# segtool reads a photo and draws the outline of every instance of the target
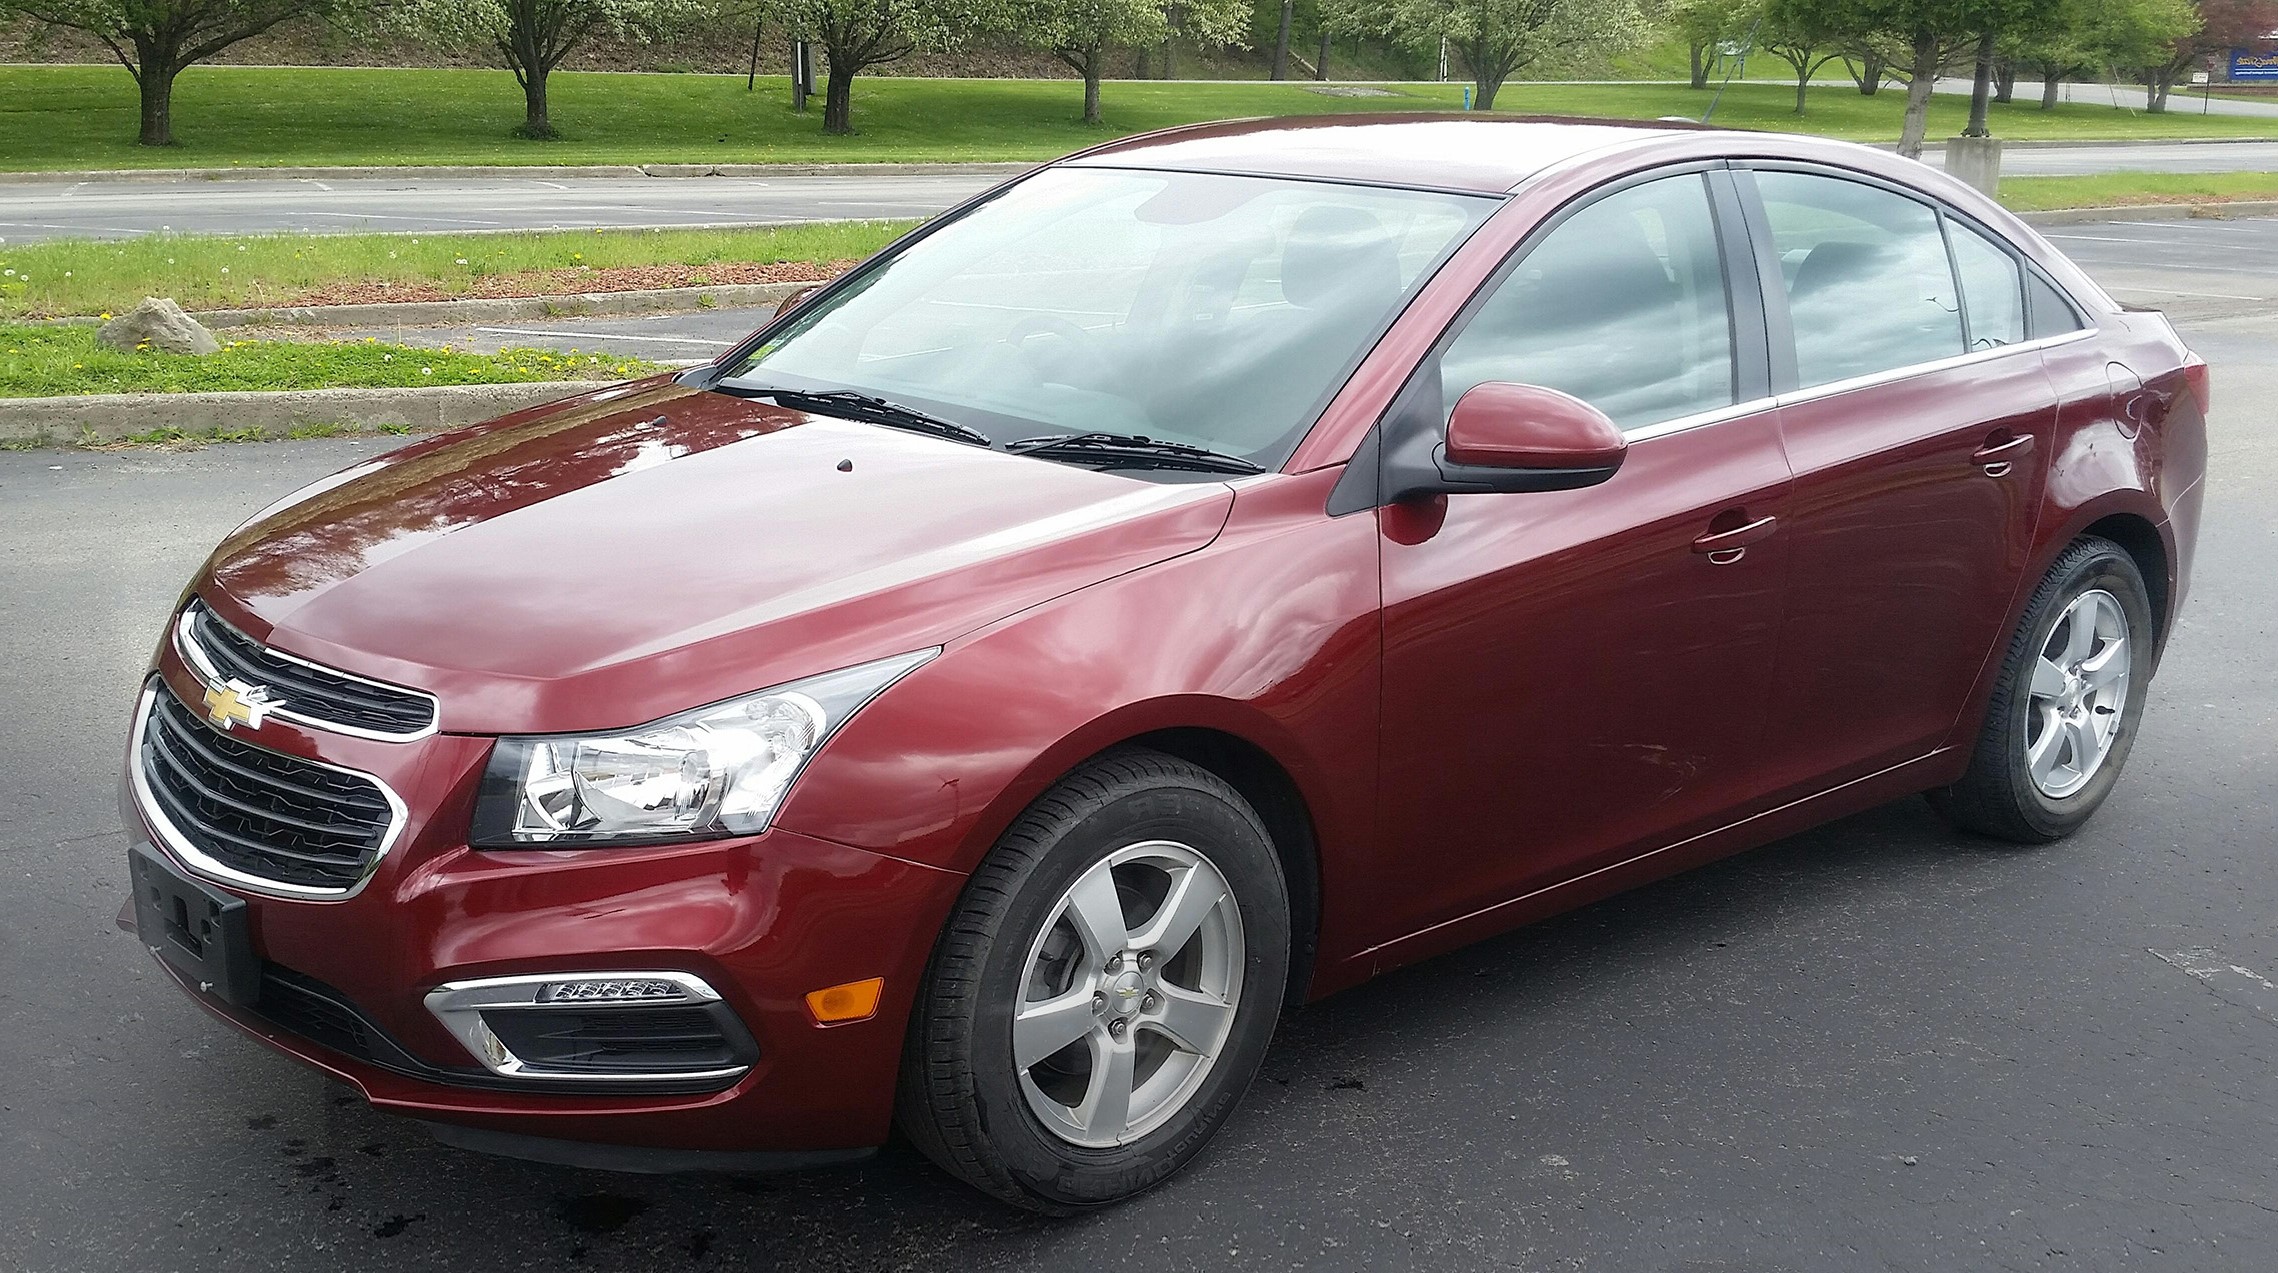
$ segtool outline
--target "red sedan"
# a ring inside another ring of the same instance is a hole
[[[1019,178],[914,232],[701,369],[609,389],[413,444],[288,497],[233,532],[190,586],[142,693],[126,775],[137,931],[199,1004],[456,1144],[552,1161],[636,1168],[784,1166],[859,1158],[899,1128],[944,1167],[1003,1200],[1049,1212],[1112,1202],[1161,1181],[1202,1149],[1253,1080],[1281,1012],[1401,965],[1874,804],[1923,791],[1965,830],[2033,843],[2076,829],[2113,790],[2185,591],[2201,501],[2208,371],[2158,314],[2120,306],[2016,217],[1928,168],[1849,144],[1678,127],[1500,118],[1349,118],[1193,127],[1102,146]]]

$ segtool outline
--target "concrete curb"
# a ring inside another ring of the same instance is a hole
[[[601,387],[601,383],[583,381],[310,391],[100,395],[0,400],[0,443],[51,444],[115,440],[173,427],[194,435],[257,428],[279,437],[296,427],[334,425],[365,431],[389,427],[425,432],[478,422],[518,409],[554,401]]]
[[[2174,203],[2046,210],[2018,214],[2025,222],[2038,226],[2056,226],[2118,221],[2163,220],[2178,221],[2278,216],[2278,200],[2241,200],[2178,204]]]
[[[324,180],[434,178],[625,178],[899,176],[944,175],[1017,175],[1040,165],[1035,162],[977,162],[973,163],[868,163],[846,164],[794,163],[771,164],[733,163],[714,164],[572,165],[258,167],[47,172],[0,172],[0,182],[30,184],[65,184],[100,181]]]

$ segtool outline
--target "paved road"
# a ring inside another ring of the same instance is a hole
[[[120,180],[58,185],[0,179],[0,236],[14,242],[67,237],[122,238],[160,232],[211,233],[393,231],[429,232],[567,228],[734,225],[865,218],[909,218],[935,213],[1003,179],[999,174],[896,176],[459,178],[399,177],[342,179]]]
[[[340,441],[216,447],[193,453],[0,452],[0,702],[0,1187],[0,1267],[24,1273],[195,1270],[612,1270],[1385,1268],[1663,1271],[2266,1270],[2278,1241],[2278,1068],[2278,904],[2278,621],[2278,417],[2251,385],[2278,375],[2278,318],[2206,320],[2188,332],[2218,369],[2213,468],[2195,596],[2159,680],[2125,781],[2096,822],[2068,844],[2030,851],[1961,839],[1909,800],[1395,975],[1292,1016],[1251,1099],[1197,1170],[1122,1210],[1059,1224],[996,1210],[897,1149],[869,1167],[793,1177],[622,1177],[495,1160],[448,1149],[219,1026],[181,998],[110,919],[124,886],[112,783],[132,688],[169,603],[208,545],[257,504],[382,445]]]
[[[66,237],[121,238],[160,232],[211,233],[388,231],[431,232],[478,230],[751,224],[875,217],[916,217],[939,211],[1003,178],[952,174],[900,176],[478,178],[413,177],[194,181],[116,180],[65,185],[0,180],[0,239],[19,242]],[[2141,169],[2186,172],[2278,170],[2278,143],[2208,143],[2166,146],[2104,145],[2010,150],[2005,170],[2017,175],[2066,175]]]

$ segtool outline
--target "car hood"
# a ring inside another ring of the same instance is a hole
[[[1225,523],[1233,493],[1223,482],[1159,484],[984,449],[914,433],[823,418],[657,379],[600,391],[408,446],[309,487],[259,513],[218,547],[195,588],[222,617],[289,654],[437,693],[446,732],[548,732],[622,727],[823,671],[942,643],[1028,606],[1208,544]]]

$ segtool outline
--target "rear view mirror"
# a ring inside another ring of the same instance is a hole
[[[1386,496],[1394,501],[1436,494],[1568,490],[1601,483],[1614,476],[1627,451],[1621,430],[1600,410],[1571,395],[1546,387],[1491,381],[1473,387],[1458,400],[1448,422],[1444,443],[1433,447],[1428,459],[1414,446],[1400,448],[1387,468]]]

